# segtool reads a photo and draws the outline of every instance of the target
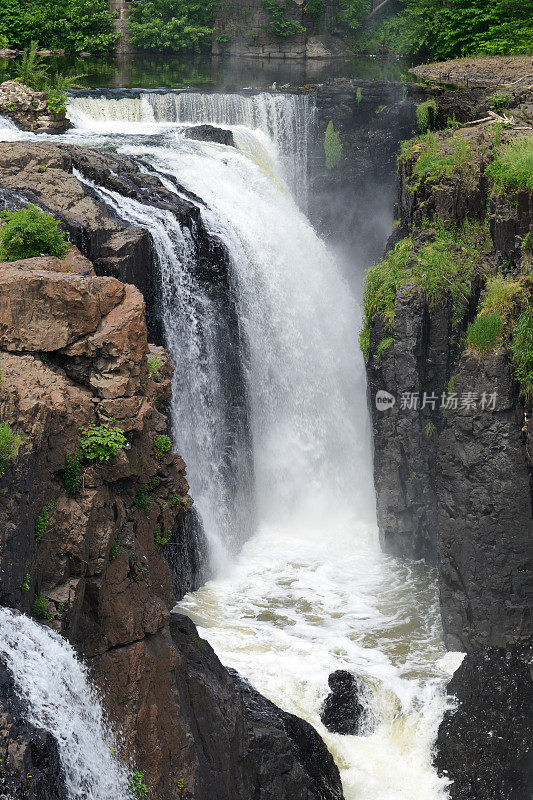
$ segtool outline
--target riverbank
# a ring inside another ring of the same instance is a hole
[[[427,82],[435,82],[464,87],[498,88],[530,90],[533,86],[533,56],[490,56],[468,57],[420,65],[408,70],[411,74]]]

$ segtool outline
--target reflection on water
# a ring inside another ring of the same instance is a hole
[[[396,59],[385,60],[370,56],[350,59],[323,60],[319,59],[299,60],[263,59],[199,56],[157,56],[150,54],[125,54],[116,57],[80,58],[75,56],[55,57],[48,60],[51,72],[84,76],[76,82],[83,88],[137,88],[152,89],[164,87],[175,89],[191,87],[236,90],[246,87],[259,88],[268,86],[275,82],[280,86],[286,84],[297,85],[322,82],[341,77],[355,77],[374,80],[409,80],[407,63]],[[0,59],[0,82],[11,78],[15,71],[15,59]]]

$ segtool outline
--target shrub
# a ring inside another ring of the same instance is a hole
[[[512,99],[512,95],[499,91],[495,91],[489,99],[489,108],[496,112],[500,111],[507,107]]]
[[[497,157],[486,169],[487,174],[491,176],[498,187],[524,188],[533,189],[533,134],[522,137],[516,138],[502,148]]]
[[[511,342],[511,347],[515,368],[515,375],[521,387],[521,394],[524,399],[530,402],[533,398],[533,311],[529,308],[522,312],[513,330]]]
[[[48,97],[47,104],[47,109],[53,113],[61,113],[66,111],[67,96],[66,92],[54,89],[49,89],[47,92]]]
[[[0,425],[0,477],[3,475],[9,463],[17,457],[22,441],[22,435],[12,431],[10,421],[4,420]]]
[[[176,492],[172,497],[170,503],[173,508],[181,508],[182,506],[186,506],[186,500],[180,496],[180,494]]]
[[[0,229],[0,261],[12,261],[34,257],[44,254],[63,258],[68,250],[68,244],[56,221],[52,216],[33,205],[30,205],[16,212],[4,212],[0,215],[5,222]]]
[[[437,110],[436,100],[433,98],[421,103],[416,106],[416,117],[419,131],[423,134],[435,127],[435,121]]]
[[[108,462],[119,450],[123,448],[127,441],[123,430],[117,426],[108,427],[94,423],[90,423],[87,427],[80,428],[80,446],[82,454],[87,460],[91,461]]]
[[[25,573],[25,574],[22,585],[21,586],[21,592],[25,593],[29,591],[31,578],[29,573]]]
[[[114,560],[119,556],[121,548],[121,543],[119,539],[117,538],[114,542],[111,548],[110,553],[110,560]]]
[[[485,314],[479,314],[474,321],[469,325],[467,333],[467,346],[483,352],[493,348],[501,336],[504,328],[504,323],[500,314],[493,312]]]
[[[36,520],[35,527],[35,541],[40,542],[48,526],[50,517],[57,505],[57,501],[53,498],[44,506],[43,510]]]
[[[9,41],[7,36],[3,34],[0,34],[0,49],[7,49],[9,46]]]
[[[161,457],[162,455],[170,450],[172,446],[172,442],[170,438],[166,435],[158,435],[154,440],[154,448],[157,458]]]
[[[129,795],[131,800],[144,800],[149,793],[144,781],[144,773],[140,771],[135,771],[128,779],[128,785]]]
[[[287,11],[289,7],[289,0],[263,0],[262,7],[270,14],[271,18],[269,25],[270,31],[280,38],[284,38],[305,32],[305,28],[296,20],[287,17]]]
[[[77,492],[81,485],[80,470],[83,456],[80,451],[76,451],[71,455],[65,455],[65,467],[63,475],[63,486],[66,491],[73,494]]]
[[[431,436],[435,433],[436,429],[436,427],[433,422],[429,421],[426,425],[424,429],[426,437],[431,438]]]
[[[132,0],[128,24],[133,44],[141,48],[172,52],[187,51],[198,51],[210,45],[214,26],[214,0]]]
[[[339,132],[334,129],[333,121],[330,120],[325,131],[324,142],[324,147],[327,169],[331,170],[338,166],[342,158],[343,148]]]
[[[147,513],[150,507],[150,500],[146,492],[145,487],[141,487],[137,492],[135,496],[134,503],[136,507],[142,509]]]
[[[47,619],[45,620],[51,621],[54,619],[53,615],[48,609],[48,599],[44,594],[40,594],[35,600],[32,606],[32,614],[35,619],[40,620]]]

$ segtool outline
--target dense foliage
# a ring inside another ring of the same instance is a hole
[[[16,0],[3,0],[0,4],[0,36],[6,37],[11,47],[26,48],[33,40],[37,41],[40,47],[52,49],[64,48],[69,52],[89,51],[93,53],[104,53],[111,49],[117,38],[112,26],[112,16],[109,12],[107,0],[43,0],[33,3]]]
[[[114,426],[108,427],[91,423],[88,426],[80,428],[80,448],[83,455],[87,460],[92,461],[107,462],[121,450],[127,442],[124,432],[121,428]]]
[[[358,31],[355,49],[364,49],[372,52],[384,48],[408,56],[420,55],[430,60],[439,60],[474,54],[527,54],[533,50],[533,0],[494,0],[490,3],[485,0],[451,0],[445,4],[440,0],[400,0],[401,8],[397,13],[380,17],[372,28]],[[365,0],[345,0],[348,9],[345,15],[352,27],[357,30],[361,19],[360,9]]]
[[[129,24],[133,44],[140,49],[174,52],[185,50],[196,51],[210,44],[213,31],[214,0],[132,0]]]
[[[263,0],[263,8],[271,15],[270,31],[279,37],[283,38],[305,32],[305,29],[299,21],[289,18],[287,15],[289,4],[288,0]]]
[[[37,257],[43,254],[62,258],[68,250],[68,244],[56,221],[52,216],[33,205],[29,205],[25,208],[15,212],[1,212],[0,217],[4,223],[0,229],[0,261],[14,261],[27,258]]]

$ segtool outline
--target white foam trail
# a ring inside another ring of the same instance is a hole
[[[28,721],[37,727],[50,732],[58,743],[61,762],[64,770],[69,800],[115,800],[128,797],[127,773],[113,753],[114,743],[99,700],[90,683],[86,667],[78,660],[72,647],[62,637],[25,616],[0,607],[0,656],[13,676],[17,693],[26,706]]]

